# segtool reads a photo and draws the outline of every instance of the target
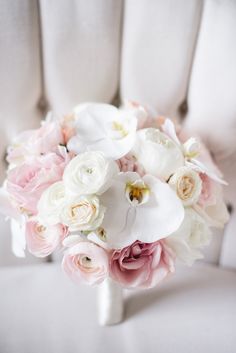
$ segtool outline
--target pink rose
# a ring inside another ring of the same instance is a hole
[[[82,241],[71,247],[67,250],[65,254],[62,262],[62,266],[65,272],[74,282],[79,283],[83,282],[92,285],[101,283],[108,275],[109,262],[108,253],[104,249],[93,243],[89,242],[84,242]]]
[[[58,122],[49,122],[45,121],[39,129],[25,131],[18,135],[12,145],[8,149],[7,161],[13,164],[17,164],[21,163],[25,161],[29,158],[50,152],[56,152],[57,148],[60,144],[64,144],[64,139],[63,135],[62,130]]]
[[[164,279],[168,274],[174,272],[174,260],[172,252],[165,244],[164,241],[159,241],[152,243],[143,243],[139,241],[135,241],[133,244],[120,250],[115,250],[112,255],[110,261],[110,273],[112,278],[126,287],[131,287],[150,288],[154,286]]]
[[[64,156],[54,153],[50,153],[39,157],[36,157],[30,161],[24,163],[8,171],[7,182],[6,186],[8,192],[18,208],[22,211],[25,211],[30,214],[37,214],[37,204],[44,190],[57,181],[61,180],[66,165],[70,159],[68,155]]]
[[[121,172],[136,172],[141,176],[143,176],[145,173],[144,168],[138,163],[136,158],[130,153],[128,154],[116,161]]]
[[[47,256],[53,252],[56,248],[60,246],[63,240],[66,236],[68,231],[66,227],[60,224],[55,225],[47,227],[41,224],[37,220],[33,220],[26,223],[26,242],[29,252],[38,257],[43,257]]]

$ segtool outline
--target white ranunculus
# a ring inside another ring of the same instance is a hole
[[[60,181],[53,184],[46,189],[41,196],[41,197],[38,203],[38,217],[43,224],[48,225],[54,225],[60,222],[60,215],[61,209],[65,201],[65,191],[64,182]]]
[[[95,151],[88,151],[80,154],[71,160],[66,167],[64,173],[63,178],[65,185],[66,191],[72,194],[77,195],[100,194],[107,190],[110,186],[114,177],[118,174],[119,170],[117,164],[113,160],[106,158],[103,153]]]
[[[90,103],[79,109],[75,109],[76,121],[75,125],[76,135],[71,138],[68,142],[67,147],[70,151],[77,153],[93,150],[94,151],[101,151],[108,157],[114,159],[118,159],[122,157],[130,151],[134,145],[137,126],[137,118],[134,112],[130,110],[120,110],[113,106],[108,104],[94,103]]]
[[[200,177],[197,172],[188,167],[181,167],[177,169],[177,171],[170,177],[169,181],[169,185],[174,189],[176,193],[183,203],[184,206],[188,206],[192,205],[197,202],[200,196],[202,187],[202,182]]]
[[[142,179],[137,173],[131,172],[120,173],[108,191],[104,193],[101,197],[102,204],[106,207],[106,213],[101,228],[102,233],[98,235],[110,248],[122,248],[131,244],[137,239],[143,242],[150,243],[166,237],[178,229],[184,218],[184,209],[181,202],[169,185],[150,175],[145,175]]]
[[[179,229],[167,238],[165,240],[169,247],[173,250],[176,255],[178,259],[189,266],[193,264],[195,260],[203,258],[203,253],[202,255],[201,249],[209,244],[211,240],[211,232],[207,224],[203,218],[198,215],[192,208],[185,208],[185,217],[183,222]]]
[[[100,226],[102,222],[104,217],[105,209],[100,203],[98,196],[85,196],[81,195],[69,200],[64,206],[60,214],[60,222],[68,226],[70,231],[90,231],[94,230]]]
[[[170,138],[158,129],[148,128],[149,129],[144,129],[137,132],[137,137],[135,145],[133,151],[134,156],[137,158],[138,162],[142,164],[147,173],[158,177],[164,180],[168,180],[169,177],[180,167],[184,165],[184,157],[180,146]]]

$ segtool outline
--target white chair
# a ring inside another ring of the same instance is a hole
[[[106,328],[98,327],[96,313],[96,290],[82,286],[77,287],[62,274],[58,262],[46,263],[28,256],[25,260],[14,258],[10,251],[10,233],[7,225],[1,217],[0,258],[0,353],[85,352],[143,352],[232,353],[236,351],[236,178],[236,57],[236,1],[232,0],[98,0],[13,0],[0,0],[0,109],[1,139],[0,148],[1,160],[0,173],[3,179],[5,167],[4,158],[7,144],[16,133],[30,127],[37,127],[46,110],[51,109],[59,115],[68,112],[75,104],[85,101],[111,102],[115,100],[132,99],[152,105],[161,113],[182,120],[186,127],[201,136],[208,146],[225,175],[229,185],[225,190],[225,197],[231,209],[231,218],[224,231],[215,233],[213,244],[206,252],[206,261],[191,268],[178,268],[175,276],[155,289],[148,291],[125,292],[125,321],[119,325]]]

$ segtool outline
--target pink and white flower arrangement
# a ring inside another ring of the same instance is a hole
[[[7,160],[9,164],[6,179],[0,191],[0,210],[12,221],[13,248],[16,255],[23,256],[26,249],[35,256],[45,257],[57,250],[63,251],[62,267],[67,275],[76,283],[98,284],[109,277],[126,287],[150,288],[159,283],[170,274],[174,273],[177,259],[188,265],[203,257],[202,248],[210,243],[211,235],[210,226],[221,227],[227,222],[228,214],[223,198],[222,186],[225,182],[202,143],[193,137],[183,140],[170,119],[159,116],[152,110],[135,103],[129,103],[120,109],[108,104],[85,103],[77,106],[71,114],[58,120],[49,115],[39,129],[26,131],[17,136],[8,150]]]

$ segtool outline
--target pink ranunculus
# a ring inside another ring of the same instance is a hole
[[[8,171],[7,181],[6,186],[11,198],[15,203],[18,209],[29,214],[35,215],[37,212],[37,204],[41,195],[46,188],[57,181],[61,180],[66,165],[70,159],[69,155],[62,156],[62,155],[54,153],[51,153],[32,159]]]
[[[102,248],[95,244],[90,242],[81,241],[67,250],[65,254],[62,262],[62,266],[65,272],[74,282],[79,283],[86,283],[92,285],[101,283],[108,275],[109,263],[109,256],[107,252]]]
[[[151,288],[160,282],[169,274],[174,272],[174,256],[171,250],[167,246],[163,240],[152,243],[143,243],[139,241],[136,241],[131,245],[120,250],[115,250],[111,256],[110,261],[110,276],[116,281],[127,287]]]
[[[35,145],[40,153],[56,152],[58,145],[63,145],[65,143],[61,127],[59,123],[60,122],[54,121],[45,121],[41,127],[41,128],[36,131],[36,138]]]
[[[135,157],[130,153],[128,154],[116,161],[121,172],[136,172],[141,176],[143,176],[145,173],[144,168],[140,165]]]
[[[61,127],[59,122],[53,121],[45,121],[42,126],[38,129],[25,131],[18,135],[11,146],[8,149],[7,162],[11,163],[16,165],[25,161],[30,158],[44,154],[50,152],[56,152],[59,145],[63,145],[65,143]]]
[[[29,252],[38,257],[44,257],[49,255],[57,248],[61,246],[63,239],[67,236],[68,230],[64,225],[60,224],[48,227],[43,225],[36,220],[31,220],[26,223],[26,229],[25,234],[26,238],[26,242]]]

